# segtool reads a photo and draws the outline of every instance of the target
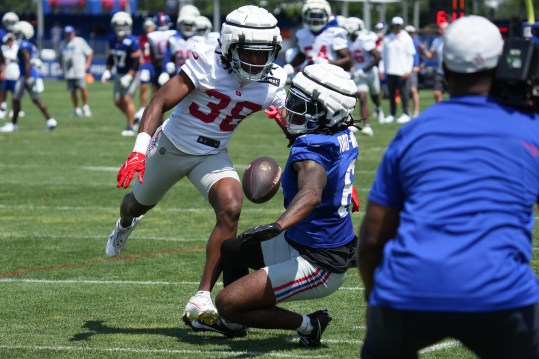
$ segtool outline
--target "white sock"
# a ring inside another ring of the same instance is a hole
[[[314,328],[309,317],[306,315],[302,315],[302,324],[296,329],[299,333],[304,334],[310,334]]]
[[[0,105],[0,110],[5,111],[7,110],[7,104],[6,102],[2,102]]]

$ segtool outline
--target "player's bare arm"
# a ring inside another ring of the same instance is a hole
[[[327,174],[325,168],[317,162],[308,160],[306,161],[296,162],[292,165],[297,173],[299,190],[285,212],[279,218],[276,222],[280,225],[283,230],[289,228],[307,217],[317,205],[321,202],[322,194],[327,182]]]
[[[194,85],[189,77],[184,72],[180,72],[179,74],[173,77],[160,88],[152,97],[149,104],[144,112],[139,129],[139,133],[144,132],[153,135],[161,123],[161,119],[163,114],[171,109],[190,93],[194,89]]]
[[[346,70],[349,70],[352,64],[352,59],[350,51],[347,48],[336,51],[339,58],[329,62],[332,64],[341,67]]]
[[[365,286],[364,297],[368,301],[374,282],[374,272],[376,268],[382,260],[383,249],[388,240],[395,236],[399,223],[399,209],[390,207],[383,206],[372,201],[368,201],[366,213],[360,229],[358,253],[357,258],[358,265],[361,277]]]

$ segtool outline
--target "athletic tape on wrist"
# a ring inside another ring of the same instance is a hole
[[[145,154],[151,140],[151,136],[144,132],[142,132],[137,135],[134,147],[133,152],[138,152],[144,154]]]

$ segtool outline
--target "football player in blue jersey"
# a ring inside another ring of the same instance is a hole
[[[469,15],[450,24],[444,34],[443,68],[451,97],[428,108],[413,121],[403,126],[385,152],[371,191],[359,237],[358,262],[368,304],[368,325],[361,358],[417,358],[419,350],[449,337],[457,340],[481,358],[539,359],[539,280],[530,263],[533,252],[535,208],[539,198],[539,114],[503,105],[490,94],[503,44],[499,29],[484,17]]]
[[[37,49],[35,45],[29,41],[34,35],[34,29],[32,25],[25,21],[19,21],[13,27],[13,32],[19,44],[17,55],[19,65],[20,77],[16,82],[12,100],[13,115],[11,121],[0,128],[0,132],[15,132],[18,128],[17,123],[21,108],[21,100],[25,92],[29,93],[32,100],[46,119],[46,129],[53,130],[57,125],[57,121],[50,116],[48,109],[44,102],[40,99],[39,94],[44,90],[43,80],[34,64],[42,62],[37,57]]]
[[[223,243],[221,248],[224,289],[216,296],[216,306],[221,317],[214,325],[208,325],[200,321],[190,322],[194,331],[216,331],[229,337],[244,336],[246,327],[293,330],[298,332],[301,344],[308,347],[319,347],[322,333],[332,319],[326,309],[304,315],[287,310],[277,305],[285,302],[316,299],[333,294],[343,283],[346,272],[352,265],[357,243],[351,218],[354,170],[358,153],[358,145],[350,127],[353,123],[351,116],[356,103],[357,88],[347,72],[335,65],[327,64],[308,65],[293,79],[285,104],[286,114],[283,120],[290,135],[298,136],[292,145],[289,157],[283,172],[282,183],[285,210],[273,223],[254,227]],[[249,268],[257,270],[249,274]]]
[[[114,103],[126,116],[127,124],[126,129],[121,132],[121,136],[135,136],[136,132],[134,128],[135,122],[134,117],[136,110],[135,104],[133,98],[135,94],[139,83],[138,72],[142,52],[140,48],[138,37],[131,34],[132,22],[131,14],[123,11],[119,11],[112,16],[111,23],[115,33],[109,42],[109,54],[107,58],[106,70],[102,73],[102,82],[106,83],[110,80],[112,67],[116,67],[116,76],[113,89]]]

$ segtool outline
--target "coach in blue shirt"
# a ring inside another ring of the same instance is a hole
[[[534,222],[534,207],[539,197],[539,114],[507,107],[488,96],[503,43],[498,28],[480,16],[467,16],[449,26],[444,36],[443,63],[451,97],[430,107],[414,121],[401,128],[385,153],[370,193],[365,217],[361,226],[358,259],[360,272],[365,288],[365,298],[369,301],[367,334],[362,351],[362,358],[416,358],[418,351],[447,337],[455,338],[481,358],[539,358],[539,280],[530,265]]]

